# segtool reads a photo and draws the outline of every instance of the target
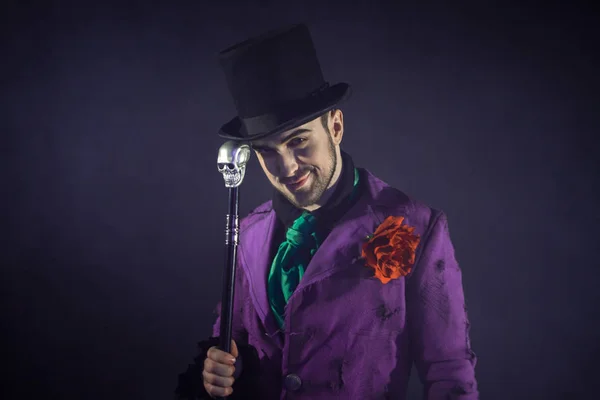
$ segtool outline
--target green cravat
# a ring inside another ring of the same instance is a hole
[[[268,279],[268,284],[270,304],[278,323],[281,328],[284,324],[284,308],[293,292],[299,283],[304,273],[307,266],[320,244],[315,231],[316,223],[316,218],[306,210],[301,216],[296,219],[286,233],[286,239],[282,242],[274,259],[271,268]]]
[[[308,211],[304,211],[301,216],[296,219],[286,233],[286,238],[280,245],[272,263],[268,279],[268,294],[271,308],[280,327],[284,327],[284,309],[290,297],[298,285],[312,257],[324,240],[317,232],[317,218]],[[348,201],[352,200],[357,194],[357,189],[359,181],[358,169],[354,169],[354,189]]]

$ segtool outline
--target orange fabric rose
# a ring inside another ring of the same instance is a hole
[[[414,264],[416,249],[420,240],[419,236],[413,233],[415,228],[407,226],[402,224],[404,217],[399,217],[389,216],[385,220],[368,239],[362,246],[362,257],[366,262],[367,266],[375,269],[375,277],[385,284],[392,280],[409,274]]]

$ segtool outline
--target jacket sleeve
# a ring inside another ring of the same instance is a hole
[[[238,267],[236,271],[236,277],[233,314],[232,338],[236,343],[239,353],[236,363],[235,380],[233,387],[234,393],[227,398],[232,400],[248,398],[248,394],[255,391],[254,385],[259,371],[259,359],[256,349],[248,344],[248,335],[243,323],[244,305],[248,300],[247,283],[243,276],[243,271]],[[213,346],[218,346],[219,342],[221,315],[221,302],[219,302],[215,310],[216,320],[213,325],[211,337],[198,343],[198,351],[193,364],[188,365],[187,370],[178,376],[178,385],[175,391],[175,400],[207,400],[211,398],[204,388],[202,372],[208,349]]]
[[[410,338],[412,356],[421,381],[424,386],[424,399],[429,400],[455,399],[460,400],[475,400],[479,398],[475,374],[476,356],[471,347],[469,336],[469,326],[462,283],[461,271],[455,256],[454,248],[449,235],[447,217],[442,211],[434,211],[428,229],[424,234],[414,270],[407,280],[407,322]]]

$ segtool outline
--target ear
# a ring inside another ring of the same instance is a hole
[[[344,130],[343,112],[339,109],[331,110],[329,121],[329,130],[333,141],[335,145],[339,145],[342,141]]]

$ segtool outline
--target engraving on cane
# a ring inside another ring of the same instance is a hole
[[[225,239],[226,245],[229,245],[231,239],[231,243],[237,246],[238,245],[239,231],[239,216],[235,215],[235,216],[228,214],[226,216]]]
[[[230,243],[231,232],[230,227],[231,215],[226,213],[225,235],[225,241],[226,245],[229,245]]]
[[[219,148],[218,157],[218,169],[223,175],[226,187],[230,188],[239,186],[242,182],[244,178],[247,164],[250,158],[251,151],[249,145],[233,141],[227,141]]]
[[[233,233],[232,237],[233,241],[233,244],[237,246],[238,245],[239,231],[239,216],[237,215],[234,216],[233,229]]]

